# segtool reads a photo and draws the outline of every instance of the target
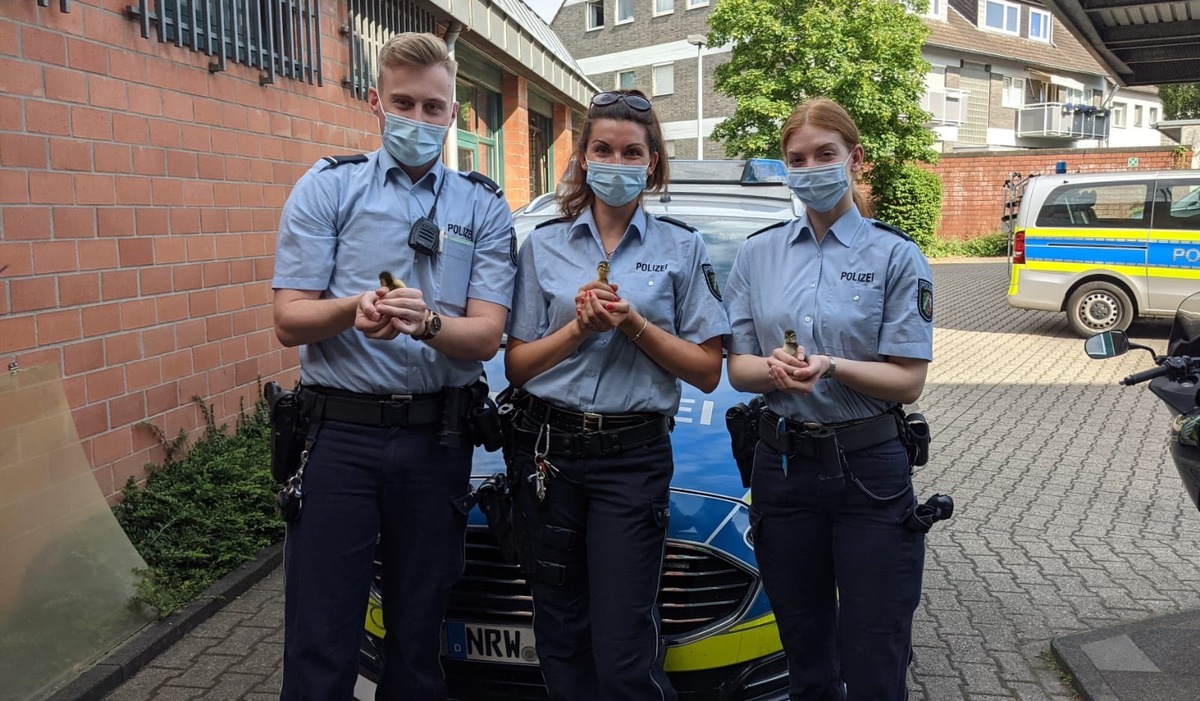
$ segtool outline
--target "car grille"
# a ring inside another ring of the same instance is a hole
[[[686,543],[667,541],[659,601],[662,621],[662,633],[669,643],[683,642],[733,621],[743,612],[757,592],[757,578],[750,570],[707,549]],[[498,547],[485,529],[471,528],[467,533],[465,574],[453,591],[446,619],[503,625],[531,626],[533,618],[531,593],[517,566],[504,560]]]

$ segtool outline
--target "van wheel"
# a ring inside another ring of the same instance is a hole
[[[1070,296],[1067,306],[1067,316],[1073,331],[1078,335],[1085,338],[1107,331],[1127,329],[1134,317],[1133,306],[1129,296],[1120,288],[1108,282],[1090,282],[1081,286]]]

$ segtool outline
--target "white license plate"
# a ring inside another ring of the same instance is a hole
[[[445,626],[445,653],[448,658],[459,660],[472,660],[527,665],[538,665],[538,660],[535,648],[535,640],[532,628],[526,627],[506,627],[455,621],[446,621]]]

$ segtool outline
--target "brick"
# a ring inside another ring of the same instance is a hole
[[[176,380],[193,374],[192,355],[190,349],[187,349],[166,355],[162,359],[162,371],[164,380]]]
[[[103,339],[105,360],[108,365],[124,364],[142,358],[140,338],[140,333],[132,332],[108,336]],[[127,373],[132,378],[133,372]]]
[[[77,137],[104,140],[109,140],[113,139],[112,113],[106,110],[101,110],[88,107],[77,106],[70,109],[71,133]]]
[[[138,266],[149,265],[153,263],[153,240],[140,238],[124,239],[119,240],[118,247],[121,266],[126,268]]]
[[[72,411],[72,415],[76,430],[80,438],[89,438],[109,430],[107,406],[101,402]]]
[[[22,61],[3,58],[0,58],[0,94],[40,97],[44,95],[44,88],[42,70],[40,66]]]
[[[216,256],[216,237],[209,235],[199,235],[188,237],[186,242],[187,246],[187,260],[192,261],[196,261],[213,260]]]
[[[68,345],[63,347],[63,372],[67,375],[73,375],[98,369],[104,367],[105,363],[103,339],[94,339]]]
[[[92,465],[104,465],[115,461],[129,454],[132,449],[131,437],[129,428],[123,427],[92,438]]]
[[[147,116],[160,116],[162,112],[162,90],[143,85],[129,84],[126,88],[128,104],[128,109],[132,112]]]
[[[87,273],[74,275],[63,275],[57,276],[58,297],[60,303],[66,306],[74,306],[95,303],[100,301],[100,275],[96,273]]]
[[[73,133],[70,116],[70,108],[64,104],[34,100],[25,100],[25,121],[29,132],[58,135],[68,135]]]
[[[80,309],[70,309],[62,311],[42,312],[36,318],[38,345],[48,345],[65,341],[79,339],[83,337],[81,314]]]
[[[135,232],[134,220],[135,210],[131,208],[106,208],[97,208],[97,234],[102,237],[132,236]]]
[[[0,170],[0,203],[9,204],[25,204],[29,202],[29,196],[28,177],[26,171]]]
[[[92,148],[90,143],[70,138],[53,138],[49,140],[51,168],[58,170],[65,170],[88,171],[92,170]]]
[[[34,272],[38,274],[65,272],[73,272],[78,270],[77,243],[69,241],[60,242],[54,241],[40,242],[34,246]]]
[[[93,148],[93,155],[96,171],[103,173],[133,173],[132,158],[133,149],[128,145],[109,143],[94,143]]]
[[[120,308],[118,304],[101,304],[103,305],[85,307],[82,309],[83,323],[84,334],[89,337],[100,336],[120,330]]]
[[[56,283],[54,277],[42,276],[32,278],[14,279],[9,282],[9,300],[11,313],[18,313],[50,308],[58,306]]]
[[[123,143],[138,145],[144,145],[150,142],[150,123],[148,119],[136,115],[117,113],[112,117],[113,136],[114,140]]]
[[[46,168],[48,161],[48,140],[44,137],[24,134],[8,133],[0,133],[0,165],[12,168]]]
[[[157,319],[159,323],[170,323],[182,321],[188,318],[188,313],[187,298],[186,294],[179,294],[159,297],[154,300],[155,302]]]
[[[33,244],[24,242],[16,243],[9,241],[0,240],[0,264],[7,265],[4,275],[9,278],[33,274],[33,258],[32,254]]]
[[[211,151],[220,152],[220,149],[214,147],[211,138],[210,128],[188,124],[181,124],[179,127],[180,143],[185,149],[196,151],[205,152]]]
[[[192,348],[193,362],[194,369],[198,372],[203,372],[221,366],[220,347],[218,343],[210,343],[197,346]]]
[[[45,207],[4,207],[3,212],[3,225],[4,239],[9,241],[32,240],[49,240],[52,236],[50,209]]]
[[[153,203],[152,188],[152,178],[137,176],[117,176],[115,182],[115,192],[117,204],[124,205],[149,205]]]
[[[45,95],[48,99],[84,104],[88,103],[88,91],[87,76],[82,73],[67,69],[47,66],[43,69],[45,82],[44,87]]]
[[[118,248],[116,240],[110,239],[95,239],[93,240],[81,240],[78,244],[79,261],[81,270],[99,270],[115,268],[119,263]]]
[[[161,149],[149,147],[136,147],[132,150],[133,160],[133,171],[140,175],[149,176],[160,176],[166,174],[166,152]]]
[[[195,154],[187,151],[172,150],[166,152],[166,164],[167,174],[172,177],[185,178],[195,178],[197,175],[197,162]]]
[[[227,210],[223,208],[218,208],[214,209],[205,209],[201,211],[201,233],[220,233],[228,231],[227,218]],[[220,257],[226,257],[222,251],[222,247],[218,245],[216,254]],[[218,242],[223,241],[227,241],[232,237],[218,237]],[[237,247],[240,255],[240,249],[239,242],[235,240],[232,245]]]
[[[153,325],[157,322],[155,302],[153,299],[137,299],[121,302],[121,310],[122,330],[128,330],[142,328]]]
[[[197,163],[197,173],[198,177],[208,180],[225,180],[226,174],[226,166],[224,157],[216,154],[202,154],[196,155]]]
[[[90,104],[95,107],[124,111],[129,108],[125,82],[101,76],[88,76],[88,91],[90,98]]]
[[[193,98],[189,95],[176,92],[164,91],[161,96],[162,100],[162,116],[185,123],[196,121],[196,114],[193,108]]]
[[[206,342],[206,327],[205,322],[201,319],[189,319],[180,323],[174,325],[176,347],[181,348],[194,348]],[[186,299],[183,307],[186,309]]]
[[[114,78],[121,79],[137,83],[145,83],[147,76],[147,60],[145,56],[130,50],[113,48],[108,50],[107,55],[109,67],[108,74]]]
[[[101,205],[114,204],[115,198],[114,177],[109,175],[77,174],[74,178],[75,203],[80,204],[96,204]]]
[[[199,289],[202,285],[202,267],[198,264],[182,265],[174,266],[173,271],[173,289],[181,291]]]
[[[0,25],[0,54],[7,54],[13,56],[20,56],[20,44],[19,39],[20,25],[14,22],[5,22]],[[0,532],[11,532],[1,530]]]
[[[183,183],[179,180],[163,178],[158,178],[153,180],[152,185],[152,197],[154,205],[168,207],[176,207],[184,204]]]
[[[92,238],[96,236],[96,210],[90,207],[70,208],[57,207],[52,209],[53,235],[55,239],[76,238]]]
[[[52,172],[29,172],[29,198],[31,203],[52,204],[75,204],[74,180],[72,174]]]
[[[110,421],[113,426],[124,426],[138,422],[146,418],[146,399],[143,391],[114,398],[108,404]]]
[[[140,294],[144,296],[165,294],[172,291],[172,275],[170,267],[157,266],[149,268],[139,270],[139,286]]]
[[[169,148],[179,148],[181,143],[180,138],[180,128],[178,124],[171,121],[159,119],[148,119],[149,143],[154,146]]]
[[[162,386],[162,378],[161,361],[158,357],[131,363],[127,367],[127,389],[131,391],[146,390],[147,414],[152,416],[160,413],[168,408],[174,407],[177,403],[177,384],[173,383],[166,387]]]
[[[223,261],[204,264],[204,283],[206,287],[215,287],[229,284],[230,280],[230,274],[228,262]]]
[[[157,237],[154,242],[154,259],[157,264],[163,264],[180,263],[187,260],[186,253],[186,237],[176,236],[170,236],[168,237]]]
[[[124,394],[126,390],[125,371],[124,367],[114,367],[90,373],[86,377],[86,386],[89,403],[101,401]]]
[[[66,41],[62,35],[35,27],[26,27],[21,28],[22,54],[26,60],[58,65],[65,65],[67,56]]]

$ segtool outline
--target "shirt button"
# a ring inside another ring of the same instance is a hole
[[[816,284],[815,282],[811,283],[810,284],[810,288],[815,288]]]
[[[806,324],[808,322],[811,322],[811,318],[810,316],[806,316],[804,320],[805,320]]]
[[[854,301],[858,301],[860,298],[860,296],[858,295],[854,295],[853,298]]]

